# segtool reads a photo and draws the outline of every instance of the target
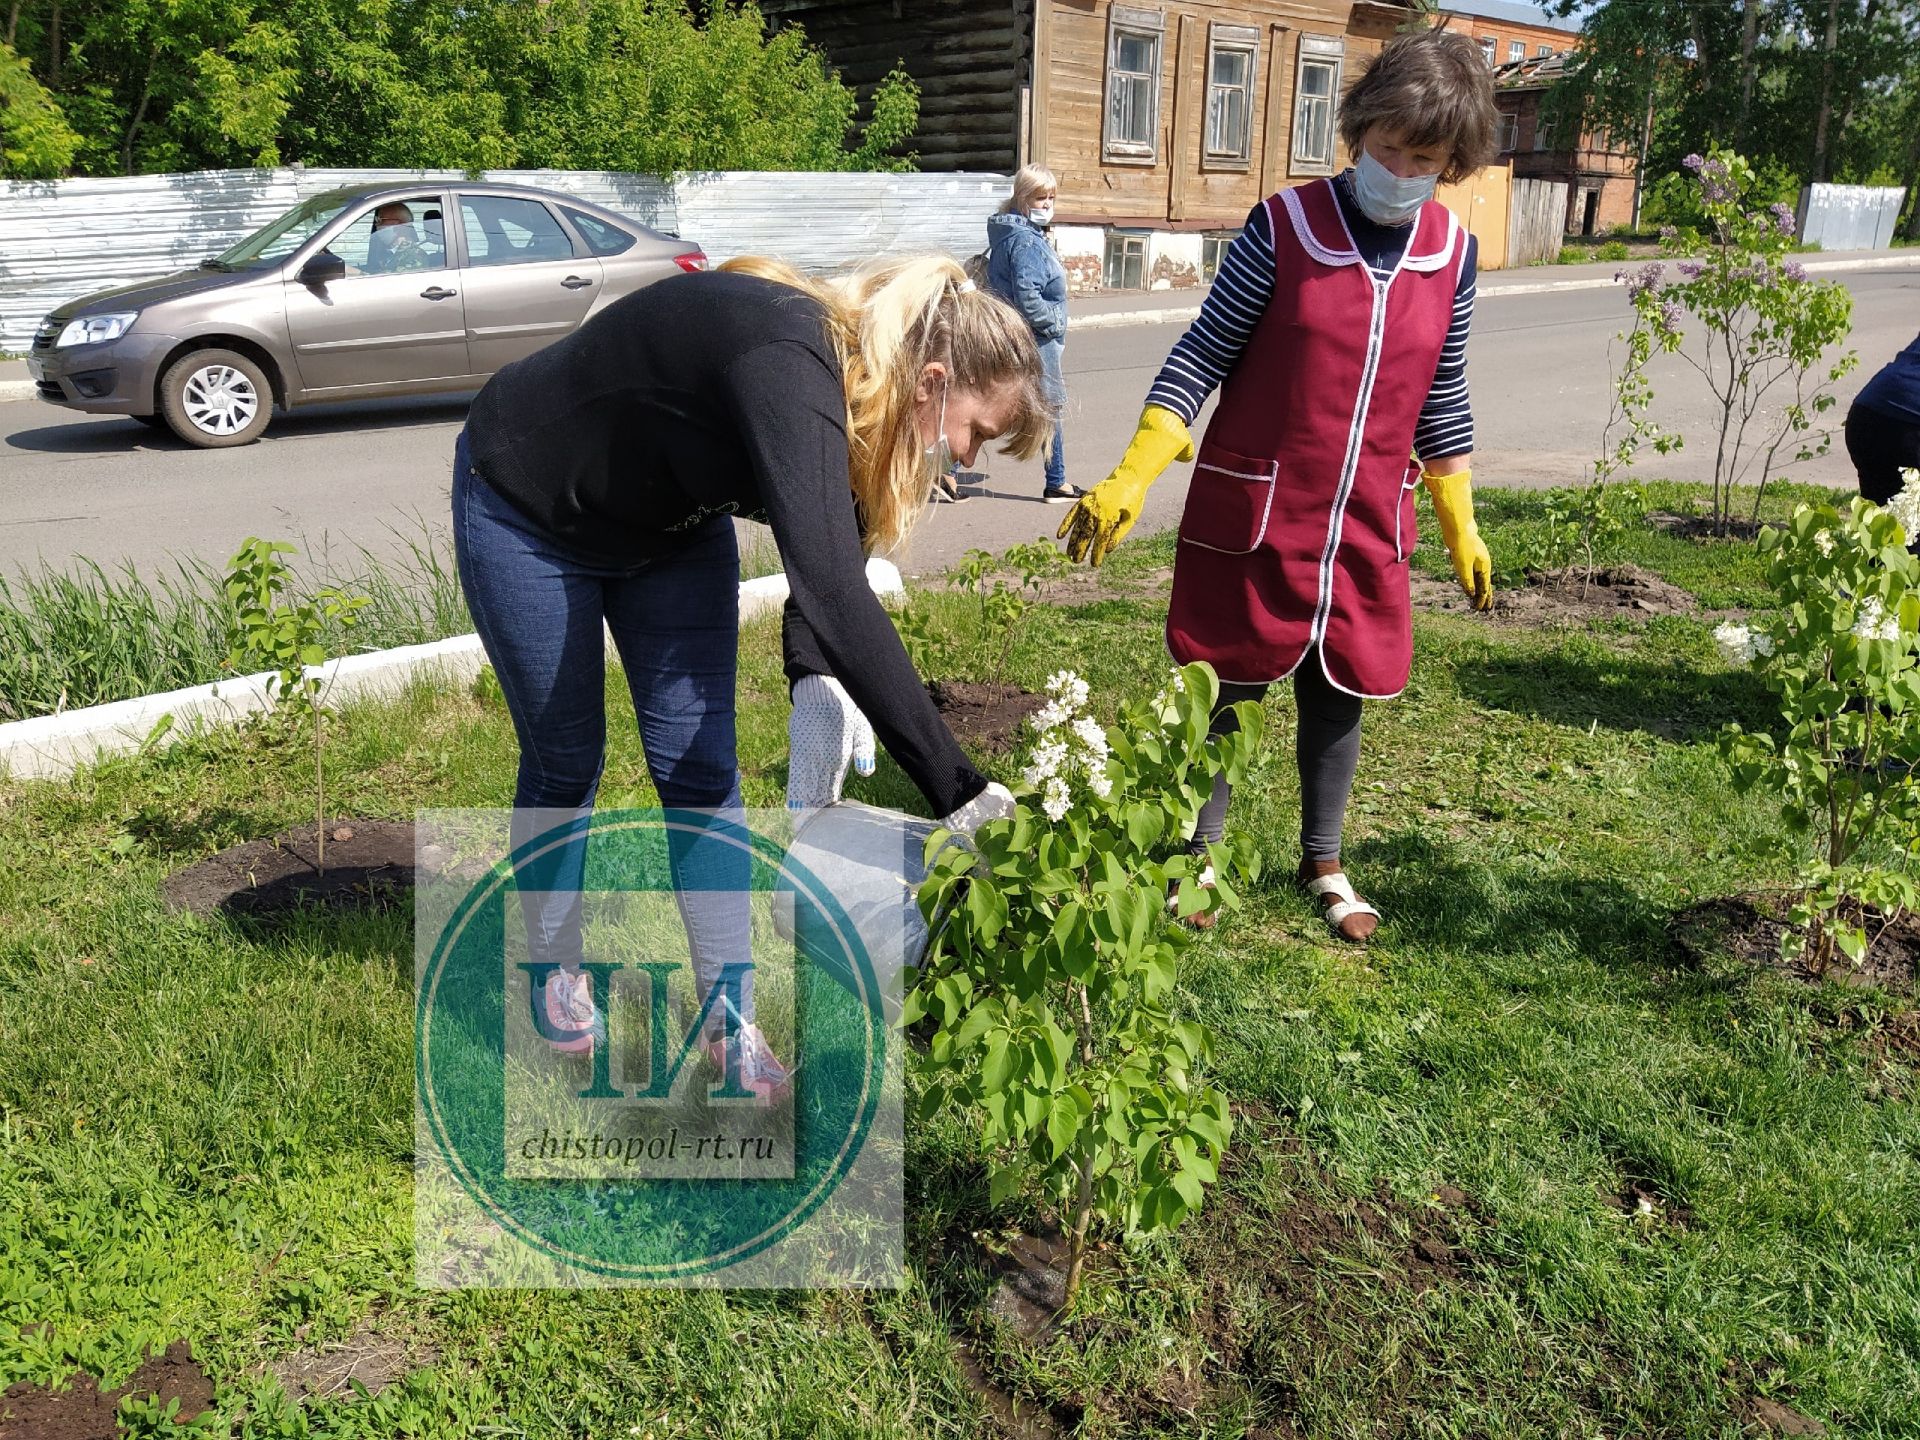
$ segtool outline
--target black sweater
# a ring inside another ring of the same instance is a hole
[[[843,379],[817,302],[790,288],[741,274],[675,275],[610,305],[569,336],[497,372],[475,400],[466,426],[471,463],[481,477],[557,543],[598,561],[632,565],[673,551],[690,529],[714,514],[735,514],[769,523],[788,575],[795,606],[817,639],[822,656],[937,815],[949,814],[986,785],[942,722],[868,582],[851,488]]]

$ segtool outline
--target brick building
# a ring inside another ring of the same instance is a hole
[[[1495,104],[1500,113],[1499,142],[1502,160],[1510,162],[1514,178],[1562,182],[1568,187],[1565,233],[1572,235],[1599,235],[1633,222],[1636,156],[1632,142],[1589,130],[1572,137],[1555,133],[1553,126],[1542,119],[1542,101],[1565,67],[1564,51],[1500,65],[1495,70]]]
[[[1574,48],[1580,35],[1576,23],[1554,19],[1532,6],[1500,0],[1481,0],[1477,2],[1448,7],[1435,13],[1434,28],[1468,35],[1479,45],[1490,68],[1529,59],[1537,59]]]

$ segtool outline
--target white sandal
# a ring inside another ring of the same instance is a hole
[[[1378,922],[1383,918],[1377,909],[1358,897],[1346,875],[1338,871],[1331,874],[1313,878],[1305,884],[1308,895],[1318,901],[1323,896],[1331,894],[1335,897],[1334,903],[1322,906],[1322,916],[1331,930],[1343,940],[1352,940],[1341,928],[1345,919],[1355,915],[1370,915]]]

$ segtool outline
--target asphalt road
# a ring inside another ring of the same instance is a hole
[[[374,402],[318,408],[279,416],[261,443],[232,451],[198,452],[130,420],[78,416],[32,399],[0,403],[0,576],[88,559],[110,567],[128,559],[149,574],[188,556],[218,566],[249,535],[295,540],[306,553],[349,567],[361,549],[386,559],[432,534],[445,545],[451,451],[466,408],[462,399]],[[1482,297],[1470,353],[1470,374],[1479,434],[1475,468],[1478,483],[1544,486],[1581,482],[1598,450],[1610,395],[1609,343],[1628,313],[1622,292],[1611,288]],[[1069,387],[1067,446],[1070,478],[1090,486],[1120,457],[1152,377],[1181,328],[1176,324],[1141,324],[1071,333],[1065,360]],[[987,477],[970,502],[935,509],[902,562],[908,573],[940,568],[974,545],[995,549],[1053,531],[1064,511],[1039,503],[1040,466],[988,455],[978,467]],[[1828,416],[1835,429],[1859,383],[1920,331],[1920,266],[1839,274],[1855,296],[1854,345],[1861,367],[1837,386],[1841,402]],[[1666,460],[1650,457],[1644,473],[1703,480],[1712,469],[1711,414],[1703,384],[1683,360],[1669,356],[1655,367],[1655,419],[1688,435],[1688,448]],[[1174,523],[1185,492],[1185,468],[1177,466],[1151,494],[1142,531]],[[1852,476],[1836,433],[1833,454],[1792,469],[1799,478],[1850,486]]]

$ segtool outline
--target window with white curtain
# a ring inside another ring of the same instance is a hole
[[[1107,159],[1154,161],[1157,157],[1164,25],[1163,12],[1116,5],[1109,12],[1106,113],[1103,148]]]

